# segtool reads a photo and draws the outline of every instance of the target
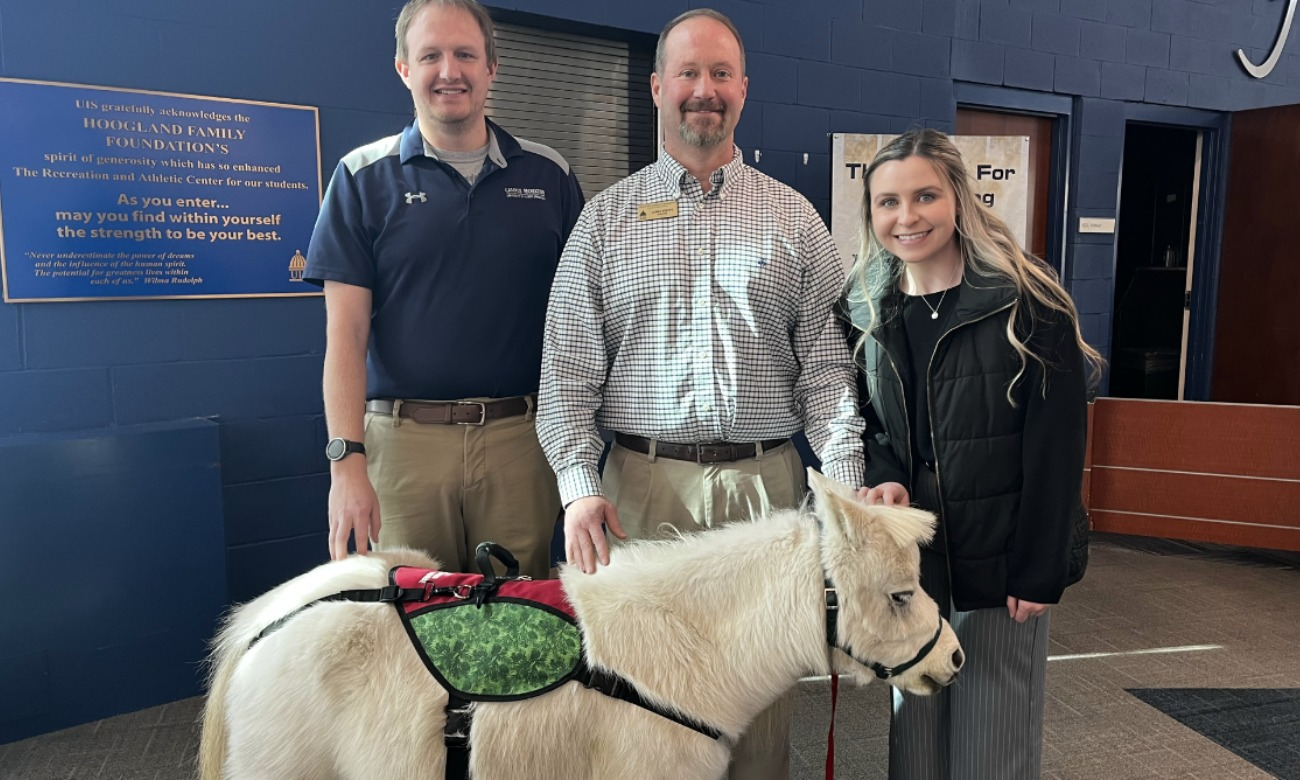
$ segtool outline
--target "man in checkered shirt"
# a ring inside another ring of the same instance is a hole
[[[804,429],[828,476],[856,487],[861,484],[864,466],[854,364],[833,312],[845,275],[834,244],[820,216],[800,193],[745,165],[733,139],[746,95],[743,44],[731,20],[714,11],[697,8],[671,21],[660,36],[651,88],[666,133],[660,160],[604,191],[585,207],[563,251],[548,306],[537,427],[543,449],[557,476],[565,511],[566,560],[588,572],[609,561],[604,526],[618,539],[658,537],[675,529],[690,531],[801,503],[805,489],[803,465],[789,437]],[[756,721],[733,755],[731,778],[788,778],[788,711],[778,705]],[[601,482],[597,465],[605,445],[596,426],[616,432]]]

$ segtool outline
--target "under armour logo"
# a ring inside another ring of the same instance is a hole
[[[405,200],[408,205],[412,204],[418,200],[420,202],[426,202],[427,200],[426,194],[423,192],[414,193],[408,192],[405,195]]]

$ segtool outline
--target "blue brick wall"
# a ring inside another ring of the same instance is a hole
[[[1074,114],[1076,147],[1072,152],[1072,202],[1067,217],[1067,282],[1080,308],[1085,336],[1106,355],[1109,350],[1109,326],[1113,281],[1114,235],[1077,233],[1078,220],[1085,217],[1116,218],[1124,133],[1133,105],[1151,104],[1230,112],[1300,102],[1300,58],[1292,46],[1268,79],[1254,80],[1240,66],[1234,52],[1242,48],[1255,63],[1264,61],[1280,29],[1287,3],[1259,0],[955,0],[951,74],[953,80],[1081,97]]]

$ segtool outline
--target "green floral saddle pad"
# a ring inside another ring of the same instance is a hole
[[[471,701],[508,701],[534,697],[552,690],[574,678],[582,667],[582,640],[576,617],[558,581],[509,580],[484,588],[482,575],[433,571],[415,567],[395,567],[390,573],[391,583],[405,589],[425,589],[426,597],[418,601],[403,601],[396,604],[407,633],[428,670],[450,694]]]

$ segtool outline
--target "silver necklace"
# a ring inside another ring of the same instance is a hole
[[[942,305],[949,288],[944,290],[938,302],[935,306],[931,306],[924,295],[917,296],[926,306],[931,312],[931,319],[936,321],[939,317],[939,309]]]

